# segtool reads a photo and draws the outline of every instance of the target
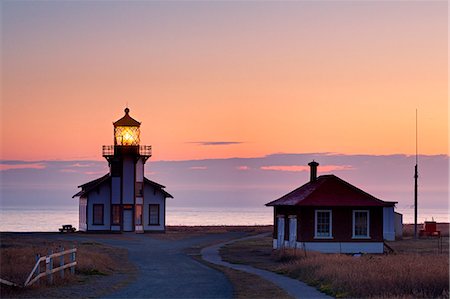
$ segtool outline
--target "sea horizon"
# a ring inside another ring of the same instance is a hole
[[[167,206],[166,226],[236,226],[273,225],[273,209],[265,207],[173,207]],[[57,232],[60,227],[64,224],[70,224],[78,229],[78,207],[69,206],[37,207],[9,206],[2,206],[0,210],[0,232]],[[449,218],[448,211],[444,209],[419,209],[418,222],[421,223],[432,220],[442,223],[449,223]],[[414,222],[414,209],[397,209],[395,210],[403,215],[403,224],[409,224]]]

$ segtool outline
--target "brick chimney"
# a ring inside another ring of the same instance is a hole
[[[316,181],[317,177],[317,168],[319,165],[320,164],[314,161],[311,162],[307,164],[310,166],[310,182],[312,182]]]

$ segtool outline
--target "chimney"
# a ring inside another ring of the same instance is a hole
[[[310,182],[312,182],[316,181],[317,177],[317,168],[319,165],[320,164],[314,161],[311,162],[307,164],[310,166]]]

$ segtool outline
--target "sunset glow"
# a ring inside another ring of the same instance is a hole
[[[447,2],[441,2],[227,2],[107,2],[26,2],[2,1],[2,158],[27,160],[54,159],[101,159],[101,145],[112,143],[112,122],[118,119],[127,103],[133,116],[141,122],[141,142],[153,145],[153,160],[173,160],[236,157],[252,157],[281,152],[333,152],[351,154],[412,154],[415,150],[415,108],[419,109],[419,149],[422,154],[447,154],[448,129],[447,80]]]

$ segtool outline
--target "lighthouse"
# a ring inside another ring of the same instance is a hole
[[[151,156],[152,148],[148,145],[140,145],[140,129],[141,123],[130,116],[130,109],[126,108],[124,116],[113,123],[113,139],[114,145],[103,145],[102,154],[109,164],[109,172],[102,177],[79,186],[82,190],[72,197],[79,197],[79,231],[94,231],[131,232],[142,233],[146,231],[165,231],[165,214],[166,198],[174,198],[164,188],[166,187],[144,177],[144,165]]]

